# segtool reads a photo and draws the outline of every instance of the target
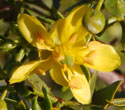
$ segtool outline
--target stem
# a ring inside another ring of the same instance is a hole
[[[59,19],[60,17],[61,19],[65,17],[59,12],[56,13]]]
[[[93,41],[96,41],[95,36],[93,33],[92,37]]]
[[[96,10],[100,11],[103,4],[104,0],[99,0],[99,1],[96,7]]]
[[[5,101],[12,104],[16,104],[19,103],[15,100],[9,98],[5,98]]]
[[[49,18],[43,17],[44,16],[40,16],[37,18],[46,23],[53,24],[55,21]]]
[[[4,98],[5,98],[7,94],[7,90],[5,89],[0,97],[0,100],[4,100]]]
[[[94,35],[90,34],[86,36],[86,45],[88,45],[88,44],[92,38],[93,36]]]
[[[19,12],[24,13],[24,1],[22,0],[19,1],[23,3],[22,4],[21,11]]]

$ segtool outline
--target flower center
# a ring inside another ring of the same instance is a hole
[[[74,63],[73,58],[71,52],[71,48],[67,45],[60,45],[62,46],[57,46],[53,52],[53,57],[59,62],[63,64],[65,64],[69,66],[72,66]]]

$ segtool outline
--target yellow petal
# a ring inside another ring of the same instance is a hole
[[[89,84],[86,78],[81,69],[79,65],[76,65],[72,67],[72,70],[74,74],[71,78],[70,82],[69,80],[69,85],[74,97],[75,97],[77,101],[83,104],[89,104],[91,100],[91,94]]]
[[[85,14],[90,8],[89,9],[88,5],[83,5],[79,6],[72,10],[70,14],[66,17],[66,22],[70,24],[72,28],[71,27],[71,31],[67,28],[66,30],[68,30],[68,32],[72,32],[71,34],[74,33],[76,33],[78,37],[76,42],[78,42],[84,39],[84,38],[88,33],[86,29],[82,26],[82,21],[83,17]],[[64,37],[63,40],[65,40]]]
[[[17,21],[19,28],[19,29],[23,35],[26,40],[34,46],[38,48],[39,49],[48,49],[51,47],[47,46],[47,45],[51,43],[52,43],[48,36],[48,33],[46,29],[41,23],[39,20],[32,16],[30,16],[26,14],[19,14],[18,17]]]
[[[68,86],[68,83],[64,75],[65,74],[64,71],[64,67],[61,67],[58,63],[54,63],[52,68],[50,72],[51,72],[51,76],[54,81],[58,84],[62,85],[63,86]]]
[[[83,16],[88,10],[89,9],[87,5],[83,5],[81,6],[80,6],[74,9],[66,18],[58,20],[54,25],[52,28],[50,32],[50,36],[53,40],[54,43],[58,45],[66,43],[69,39],[70,41],[70,37],[72,37],[72,35],[76,34],[77,36],[77,42],[78,42],[84,39],[83,37],[85,37],[88,33],[84,27],[82,25],[82,20]]]
[[[80,47],[82,46],[74,46],[72,49],[72,54],[75,60],[75,63],[78,64],[82,64],[83,63],[83,59],[89,52],[88,48],[85,46]]]
[[[50,38],[52,38],[53,41],[55,45],[56,44],[56,45],[61,45],[61,38],[63,36],[63,37],[67,37],[65,36],[67,34],[63,32],[64,29],[66,26],[65,26],[67,24],[65,23],[65,19],[60,19],[58,21],[56,21],[56,23],[52,27],[49,34]],[[63,32],[63,33],[62,33]],[[64,36],[63,35],[64,35]]]
[[[10,83],[11,84],[23,81],[28,78],[30,74],[41,62],[42,61],[33,61],[31,62],[30,62],[19,67],[13,72],[11,77],[9,81]]]
[[[54,61],[51,56],[49,58],[45,60],[41,60],[41,62],[34,71],[36,73],[43,75],[45,75],[45,72],[53,67]],[[45,57],[44,55],[43,57]]]
[[[93,41],[89,43],[88,47],[91,52],[84,58],[84,65],[90,68],[104,72],[112,71],[113,70],[117,68],[121,63],[119,55],[117,53],[113,47],[109,45],[104,44],[100,44],[102,43],[95,41]]]

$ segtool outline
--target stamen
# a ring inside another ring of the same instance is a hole
[[[91,59],[94,59],[96,56],[96,51],[94,50],[90,52],[87,57]]]
[[[77,34],[75,33],[73,33],[70,38],[71,39],[69,39],[71,43],[74,43],[75,42],[77,38]]]
[[[45,71],[41,69],[37,69],[36,72],[38,74],[45,75]]]
[[[84,62],[85,62],[91,65],[94,65],[93,61],[89,58],[85,57],[87,58],[84,58]]]
[[[68,70],[66,69],[68,69],[66,64],[63,64],[63,70],[66,71]]]
[[[94,50],[90,52],[87,56],[87,57],[84,58],[84,61],[89,64],[92,65],[94,65],[94,62],[93,61],[96,56],[96,51]]]
[[[38,32],[35,33],[35,35],[37,40],[41,45],[44,41],[44,39],[42,35]]]
[[[81,77],[75,76],[73,76],[70,81],[69,84],[69,85],[71,88],[80,89],[82,88],[82,82],[80,78]]]
[[[93,41],[89,43],[89,48],[92,49],[93,49],[99,46],[101,43],[97,41]]]

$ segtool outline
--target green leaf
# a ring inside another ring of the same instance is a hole
[[[91,93],[91,95],[93,95],[96,85],[96,83],[98,72],[96,71],[94,72],[93,72],[92,76],[89,82]]]
[[[117,3],[120,1],[116,0],[106,0],[105,3],[105,8],[113,15],[117,17],[119,17],[123,19],[123,15],[121,11],[121,8],[119,8],[119,4]]]
[[[43,90],[44,96],[44,100],[42,104],[43,110],[52,110],[52,103],[49,97],[45,88],[41,89]]]
[[[119,0],[118,4],[121,12],[124,17],[125,17],[125,0]]]
[[[110,101],[107,100],[108,103],[115,106],[125,106],[125,98],[115,98],[117,99],[112,99],[114,100]]]
[[[23,49],[19,49],[21,50],[15,55],[15,61],[17,62],[21,62],[25,55],[25,49],[21,48]]]
[[[92,103],[96,105],[102,105],[105,109],[108,105],[109,104],[105,101],[107,100],[112,101],[112,100],[114,97],[116,93],[118,88],[120,85],[122,81],[119,81],[115,82],[112,84],[102,89],[95,92],[93,96],[93,100]]]
[[[86,66],[80,65],[81,68],[86,77],[89,82],[90,78],[90,73],[88,69],[89,68],[84,67]]]
[[[56,102],[57,100],[53,95],[51,92],[50,88],[47,87],[47,86],[37,74],[32,74],[28,79],[29,82],[32,86],[34,90],[34,94],[38,95],[39,96],[44,97],[44,95],[42,90],[43,86],[46,90],[52,102]]]
[[[56,91],[54,91],[57,97],[61,98],[63,100],[70,100],[74,97],[73,96],[69,87],[62,87],[61,91],[59,87],[59,89],[56,89]]]
[[[124,53],[125,51],[125,24],[123,24],[123,28],[122,26],[123,30],[121,41],[123,50]]]
[[[16,48],[16,44],[10,40],[9,42],[9,40],[5,40],[1,42],[0,45],[0,51],[8,52],[9,51],[15,48]]]
[[[78,102],[74,102],[74,101],[63,101],[62,103],[59,103],[57,104],[57,108],[60,110],[60,109],[62,110],[61,108],[66,108],[66,110],[103,110],[102,106],[98,106],[98,105],[91,105],[91,104],[90,105],[81,105],[81,104],[79,104]],[[65,109],[64,110],[65,110]]]
[[[32,110],[42,110],[42,109],[39,104],[37,100],[38,98],[38,96],[35,96],[32,100]]]
[[[30,95],[32,93],[28,90],[27,86],[24,85],[24,82],[20,82],[22,83],[16,83],[14,86],[15,90],[16,88],[17,93],[18,93],[23,96],[25,97],[26,96]]]
[[[21,101],[20,100],[16,106],[16,110],[26,110],[26,106],[22,100]]]
[[[57,106],[57,107],[59,110],[63,107],[70,108],[74,110],[83,110],[83,108],[79,103],[71,101],[63,101],[62,103],[58,103]]]

